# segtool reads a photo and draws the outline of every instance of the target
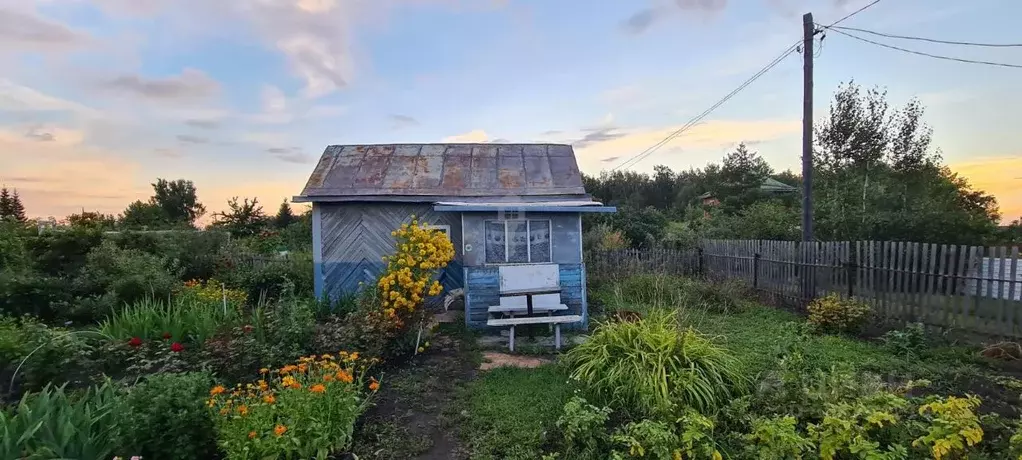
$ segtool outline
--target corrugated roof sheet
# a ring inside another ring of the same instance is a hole
[[[586,197],[572,146],[555,144],[389,144],[385,145],[333,145],[327,147],[297,201],[315,201],[323,199],[381,197],[482,197],[535,196]]]

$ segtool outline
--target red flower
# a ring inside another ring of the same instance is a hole
[[[177,342],[175,342],[171,345],[170,350],[173,352],[180,352],[184,350],[184,346]]]
[[[138,337],[133,337],[129,340],[128,344],[133,347],[136,348],[142,345],[142,340]]]
[[[164,332],[162,336],[163,340],[168,340],[172,338],[172,335],[168,332]]]
[[[248,333],[252,331],[254,329],[253,326],[249,325],[244,325],[243,327],[243,331],[246,333]]]

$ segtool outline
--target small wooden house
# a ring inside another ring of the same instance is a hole
[[[390,232],[410,220],[412,215],[448,233],[457,255],[440,276],[445,290],[465,288],[466,323],[474,327],[485,326],[488,306],[500,304],[499,290],[507,284],[531,283],[530,276],[561,285],[560,302],[568,306],[571,313],[587,317],[581,214],[588,212],[614,212],[614,208],[601,205],[585,193],[574,153],[569,145],[539,144],[401,144],[397,145],[336,145],[327,147],[301,194],[293,201],[312,203],[315,289],[317,296],[328,295],[333,298],[358,290],[360,282],[373,284],[384,267],[382,257],[391,253],[395,244]]]

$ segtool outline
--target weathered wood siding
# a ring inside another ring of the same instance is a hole
[[[521,219],[549,220],[551,224],[551,263],[566,264],[582,264],[582,257],[580,215],[576,213],[535,213],[521,216]],[[463,213],[464,237],[464,255],[463,262],[465,266],[480,266],[485,265],[485,221],[492,220],[503,220],[501,216],[494,212],[478,212],[476,213]]]
[[[488,265],[484,266],[464,266],[464,277],[466,285],[465,313],[466,323],[471,328],[485,328],[488,315],[487,311],[488,307],[499,304],[499,290],[498,265]],[[583,323],[570,325],[570,328],[586,328],[588,323],[588,314],[586,304],[586,288],[585,265],[580,263],[570,264],[561,263],[559,267],[560,284],[562,288],[560,301],[569,307],[568,312],[558,314],[573,314],[583,316]]]
[[[432,211],[432,203],[314,203],[314,249],[316,258],[315,279],[316,295],[321,297],[324,292],[332,298],[357,290],[359,282],[373,283],[385,266],[381,258],[394,252],[394,240],[390,233],[404,223],[410,222],[413,214],[423,223],[450,226],[450,236],[456,252],[455,260],[443,272],[440,278],[446,290],[463,287],[461,226],[460,215],[456,213]]]

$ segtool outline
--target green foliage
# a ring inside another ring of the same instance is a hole
[[[44,320],[51,321],[69,318],[70,312],[62,307],[72,299],[67,289],[66,281],[60,278],[41,275],[29,272],[21,272],[1,271],[0,276],[0,313],[12,316],[18,316],[28,314]]]
[[[657,208],[649,207],[635,209],[623,207],[620,213],[613,214],[610,218],[612,227],[622,232],[626,240],[630,242],[637,247],[642,248],[657,247],[662,239],[668,220]]]
[[[33,237],[25,237],[25,243],[34,262],[34,267],[43,274],[51,276],[69,277],[74,275],[86,264],[88,254],[102,242],[102,234],[98,229],[84,228],[72,228],[64,231],[47,231]]]
[[[800,460],[814,448],[812,441],[803,436],[798,430],[796,418],[791,416],[780,416],[768,418],[755,418],[752,422],[752,431],[742,437],[746,444],[745,450],[750,456],[762,460]]]
[[[720,312],[731,312],[740,311],[746,308],[753,293],[748,286],[738,280],[727,280],[720,282],[710,282],[674,276],[655,274],[642,274],[621,279],[602,286],[592,294],[594,299],[611,310],[661,308],[678,308],[706,310]]]
[[[836,294],[832,293],[824,297],[813,300],[808,307],[809,316],[808,320],[818,331],[837,333],[849,333],[856,332],[862,328],[871,317],[871,309],[863,302],[853,299],[843,299]]]
[[[891,460],[908,459],[908,449],[903,445],[882,443],[884,430],[899,422],[901,413],[908,404],[906,400],[894,394],[883,392],[878,392],[855,400],[838,402],[827,405],[821,423],[808,425],[808,432],[818,445],[819,455],[826,460],[842,458],[846,455],[864,459]]]
[[[885,345],[890,352],[899,356],[912,357],[917,357],[922,355],[926,350],[927,341],[925,329],[923,323],[915,323],[907,325],[904,329],[888,331],[882,338]]]
[[[296,222],[297,218],[292,212],[291,208],[286,198],[281,204],[276,215],[274,217],[272,223],[275,228],[280,229],[284,229]]]
[[[122,401],[115,387],[108,381],[97,387],[89,387],[82,395],[70,395],[63,386],[47,386],[38,393],[26,394],[10,412],[0,411],[0,458],[11,459],[19,458],[64,459],[109,459],[115,453],[119,419]]]
[[[160,299],[144,298],[112,314],[100,323],[99,332],[116,341],[127,341],[133,338],[138,338],[144,341],[153,340],[163,340],[165,334],[169,334],[169,340],[180,342],[202,343],[215,334],[218,328],[231,326],[240,320],[240,312],[230,308],[224,309],[222,305],[203,302],[193,299],[178,298],[168,301]]]
[[[233,237],[250,237],[259,233],[270,222],[263,211],[262,206],[258,205],[258,198],[254,198],[250,201],[246,197],[240,204],[237,197],[233,197],[228,202],[228,211],[214,214],[215,221],[211,225],[211,227],[229,232]]]
[[[72,214],[67,217],[68,225],[74,228],[78,228],[108,231],[114,230],[116,226],[116,218],[112,215],[106,215],[96,212],[83,211],[81,214]]]
[[[566,377],[557,366],[548,365],[533,369],[502,367],[488,371],[470,383],[462,396],[467,415],[457,421],[462,440],[471,458],[483,460],[506,459],[526,460],[540,457],[543,446],[547,443],[546,428],[554,424],[571,393],[566,382]]]
[[[639,458],[649,456],[649,458],[668,459],[674,457],[675,447],[678,443],[678,437],[669,423],[648,419],[627,423],[620,431],[612,436],[612,441],[624,449],[625,453],[615,451],[612,458]]]
[[[151,230],[192,228],[195,220],[205,214],[206,208],[198,201],[196,189],[192,181],[182,179],[170,181],[159,178],[152,185],[155,194],[146,202],[136,201],[130,204],[119,218],[120,225],[129,229]]]
[[[912,446],[925,446],[929,448],[932,455],[937,460],[950,456],[955,456],[982,441],[984,434],[975,411],[981,405],[978,397],[969,395],[963,398],[952,396],[945,398],[938,398],[919,407],[919,415],[926,421],[926,433],[912,442]]]
[[[0,188],[0,221],[8,219],[23,223],[27,221],[25,210],[17,190],[14,190],[13,193],[5,187]]]
[[[168,262],[160,257],[134,249],[120,249],[113,241],[106,241],[90,252],[80,275],[74,279],[74,291],[82,296],[94,296],[108,294],[116,301],[115,305],[132,303],[148,297],[159,298],[167,298],[178,285],[177,277],[167,268]],[[111,311],[93,311],[90,316],[97,319],[106,315]]]
[[[684,408],[689,407],[702,411],[713,410],[744,391],[747,383],[736,360],[727,352],[693,330],[680,328],[674,314],[655,309],[639,321],[608,323],[598,326],[586,342],[570,350],[565,356],[572,377],[594,401],[633,416],[678,414]]]
[[[138,454],[145,458],[151,458],[188,460],[215,457],[216,444],[214,427],[206,406],[206,398],[213,379],[207,374],[195,373],[154,375],[129,389],[124,401],[124,409],[120,415],[121,436],[119,444],[120,454],[125,458]]]
[[[91,349],[87,342],[66,329],[47,326],[30,315],[17,318],[0,316],[0,370],[6,369],[13,373],[17,370],[14,381],[22,391],[35,391],[50,383],[61,383],[83,371],[88,364],[87,357]],[[9,382],[3,381],[1,393],[6,391]]]
[[[574,395],[564,406],[563,413],[557,421],[556,425],[562,436],[566,449],[574,453],[575,457],[583,459],[600,459],[602,454],[609,450],[609,438],[607,426],[612,410],[606,407],[597,407],[588,403],[584,398]]]

